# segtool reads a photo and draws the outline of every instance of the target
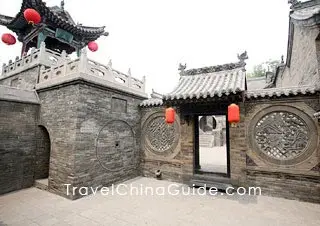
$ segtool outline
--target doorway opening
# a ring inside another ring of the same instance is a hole
[[[50,155],[50,148],[51,150],[50,139],[49,134],[47,130],[44,126],[38,126],[36,136],[37,134],[36,145],[35,165],[35,169],[34,176],[35,180],[40,179],[47,179],[49,176]]]
[[[229,160],[228,127],[227,119],[226,115],[200,115],[195,118],[195,169],[196,173],[203,174],[207,173],[210,174],[216,174],[221,176],[225,176],[229,177]]]

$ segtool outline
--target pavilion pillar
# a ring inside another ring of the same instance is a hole
[[[41,45],[42,42],[44,42],[47,36],[48,35],[46,35],[42,32],[41,31],[38,35],[37,42],[37,48],[39,49]]]
[[[81,49],[80,48],[76,48],[77,56],[78,57],[80,57],[81,53]]]
[[[24,41],[22,44],[21,54],[21,58],[25,55],[26,51],[26,44]]]

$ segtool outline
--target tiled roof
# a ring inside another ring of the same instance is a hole
[[[219,66],[188,70],[189,71],[183,71],[178,85],[172,92],[164,96],[164,99],[167,100],[194,98],[204,98],[217,96],[220,97],[224,95],[235,94],[240,92],[245,91],[245,75],[244,64],[240,62],[240,63],[231,64],[227,64]]]
[[[143,101],[142,102],[140,105],[142,107],[150,107],[161,106],[163,103],[163,99],[162,101],[163,95],[159,93],[158,93],[153,90],[152,91],[151,98],[148,99]]]
[[[69,32],[75,35],[77,35],[85,39],[86,42],[95,40],[102,35],[107,35],[107,32],[105,32],[105,27],[89,27],[75,24],[69,14],[66,12],[62,14],[60,10],[56,9],[59,7],[47,7],[45,3],[41,0],[23,0],[20,11],[15,17],[11,17],[2,15],[0,15],[0,25],[8,26],[7,28],[13,31],[18,33],[22,30],[29,26],[24,18],[23,13],[25,9],[29,8],[33,8],[37,10],[47,21],[47,23],[51,23],[56,25],[56,26]]]
[[[246,92],[246,98],[251,99],[255,98],[274,97],[293,96],[295,96],[300,94],[304,95],[307,94],[313,94],[320,90],[318,88],[314,86],[299,86],[301,87],[296,87],[278,88],[274,88],[264,89],[249,91]]]
[[[162,99],[156,98],[150,98],[148,99],[143,101],[140,105],[142,107],[150,107],[161,106],[163,103]]]

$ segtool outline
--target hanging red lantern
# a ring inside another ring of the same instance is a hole
[[[237,126],[235,125],[240,122],[240,111],[239,106],[235,104],[232,104],[228,106],[228,122],[232,124],[230,125],[233,127]]]
[[[173,108],[169,107],[170,108],[167,108],[165,113],[166,123],[170,124],[174,123],[175,119],[175,110]]]
[[[92,41],[88,43],[88,47],[90,51],[94,52],[98,50],[98,44],[96,42]]]
[[[8,45],[14,45],[16,42],[16,38],[12,35],[8,33],[4,33],[6,34],[3,34],[1,38],[2,42]]]
[[[24,17],[29,24],[39,24],[41,21],[41,16],[35,9],[29,8],[24,11]]]

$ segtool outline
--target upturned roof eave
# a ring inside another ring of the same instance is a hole
[[[56,13],[50,10],[50,8],[46,6],[46,4],[40,0],[23,0],[19,13],[14,17],[7,16],[3,15],[0,15],[0,25],[6,26],[6,27],[14,32],[18,33],[25,28],[30,25],[24,20],[23,13],[25,9],[29,8],[33,8],[41,13],[40,14],[45,16],[47,23],[56,24],[60,28],[65,30],[75,35],[80,36],[90,41],[96,40],[98,38],[103,35],[109,34],[105,30],[105,26],[97,27],[92,27],[79,25],[75,25],[72,21],[67,21],[60,16]]]

